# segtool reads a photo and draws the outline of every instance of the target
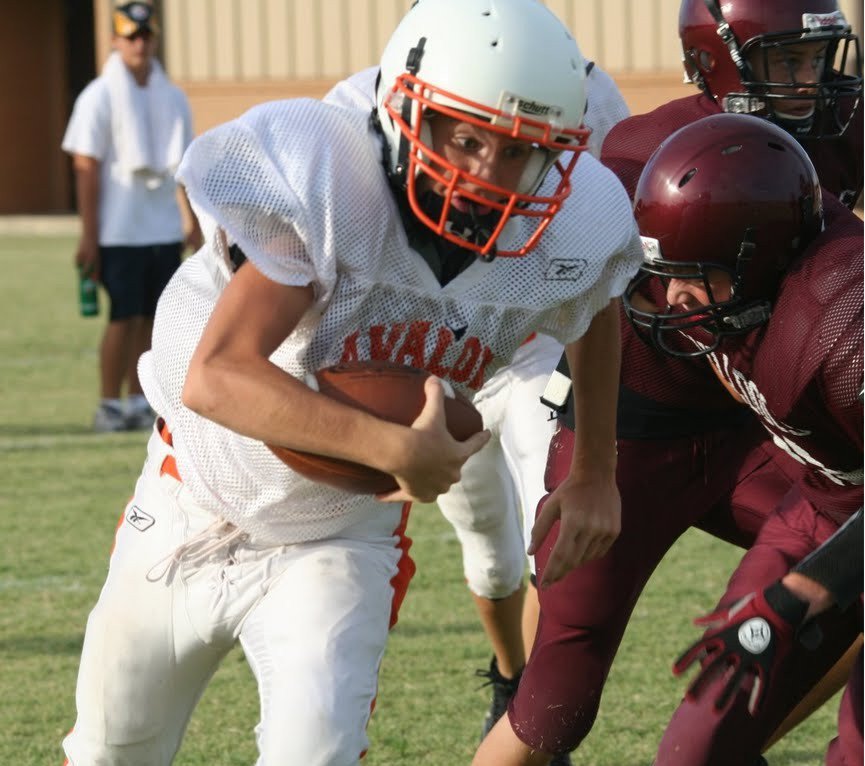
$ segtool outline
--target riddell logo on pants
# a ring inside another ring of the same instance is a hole
[[[138,530],[143,532],[155,524],[155,519],[151,516],[143,511],[138,507],[133,505],[128,511],[126,515],[126,520],[134,527]]]

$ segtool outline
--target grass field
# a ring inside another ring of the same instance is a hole
[[[60,740],[74,721],[74,685],[85,620],[102,584],[116,520],[131,491],[144,456],[145,434],[94,435],[89,428],[96,397],[96,346],[105,319],[87,320],[77,315],[75,275],[71,267],[72,239],[64,237],[7,237],[0,239],[0,265],[5,283],[0,334],[0,450],[2,465],[0,500],[0,761],[3,766],[60,766]],[[409,529],[418,570],[384,661],[377,710],[370,725],[371,747],[366,766],[456,766],[470,762],[488,699],[473,671],[488,664],[488,650],[463,583],[456,539],[435,507],[416,507]],[[670,673],[668,668],[677,651],[696,635],[689,619],[712,605],[739,553],[696,531],[682,539],[659,569],[638,606],[612,672],[596,727],[573,761],[581,766],[648,766],[665,723],[684,688]],[[219,670],[197,711],[176,764],[183,766],[242,766],[256,762],[252,730],[257,720],[257,693],[240,651],[233,652]],[[810,766],[818,764],[835,725],[837,698],[769,752],[770,766]]]

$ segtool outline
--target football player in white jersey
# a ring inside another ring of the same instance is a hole
[[[517,351],[511,363],[488,378],[474,399],[493,438],[490,444],[464,464],[460,482],[436,500],[440,508],[455,529],[462,548],[465,579],[494,654],[488,670],[477,672],[492,685],[492,701],[481,728],[484,736],[503,713],[516,688],[535,633],[538,607],[533,565],[528,590],[524,586],[526,563],[525,548],[534,520],[536,506],[545,493],[544,478],[547,450],[557,423],[540,399],[562,352],[561,344],[549,336],[533,333]],[[587,104],[583,125],[590,130],[587,152],[599,159],[602,142],[612,126],[629,116],[629,110],[614,80],[593,62],[587,62],[585,85]],[[382,86],[377,65],[336,84],[324,97],[325,102],[368,112],[375,107],[377,90]],[[570,763],[568,754],[553,759],[551,766]]]
[[[532,332],[542,332],[567,346],[581,431],[574,450],[571,500],[562,510],[560,541],[546,575],[552,580],[609,549],[619,530],[614,431],[619,326],[614,303],[642,260],[628,197],[612,174],[584,154],[585,66],[576,43],[558,19],[538,0],[419,0],[407,14],[385,47],[376,117],[305,98],[265,104],[193,141],[178,172],[207,234],[207,244],[176,273],[159,302],[151,351],[139,363],[145,393],[159,416],[140,478],[118,529],[106,583],[88,620],[76,694],[78,718],[63,744],[71,764],[171,764],[196,702],[222,658],[239,640],[260,688],[259,764],[350,764],[368,748],[367,728],[386,640],[413,571],[405,530],[411,501],[431,501],[459,480],[461,466],[490,438],[487,430],[460,444],[444,427],[442,386],[432,377],[424,410],[410,428],[385,422],[325,398],[304,384],[305,376],[324,366],[354,359],[384,359],[426,369],[470,396],[507,363]],[[400,488],[385,496],[358,496],[306,480],[278,460],[265,444],[277,444],[359,462],[394,475]]]

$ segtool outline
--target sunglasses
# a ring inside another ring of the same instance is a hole
[[[140,28],[131,34],[123,37],[129,41],[135,41],[141,39],[146,42],[150,40],[153,36],[153,32],[149,29],[145,28]]]

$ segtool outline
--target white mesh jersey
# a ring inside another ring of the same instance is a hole
[[[593,64],[589,68],[586,80],[587,108],[584,120],[585,126],[592,130],[588,140],[588,151],[595,157],[600,159],[602,144],[610,129],[619,122],[630,116],[630,112],[613,78],[598,66]]]
[[[307,99],[266,103],[194,140],[177,174],[203,224],[208,243],[179,269],[160,298],[150,352],[141,358],[140,373],[146,396],[172,430],[180,475],[199,504],[233,523],[264,543],[288,543],[330,536],[370,511],[370,500],[308,481],[286,467],[261,443],[221,427],[183,407],[181,393],[191,355],[230,273],[226,242],[238,244],[255,267],[279,284],[315,286],[316,304],[270,359],[298,379],[323,366],[353,359],[385,359],[430,370],[470,396],[513,354],[530,332],[542,331],[565,343],[579,338],[595,314],[622,291],[643,258],[627,195],[614,176],[590,156],[581,157],[572,175],[573,193],[528,257],[477,261],[442,288],[423,259],[411,249],[381,163],[381,146],[366,113]],[[514,221],[507,238],[526,238],[525,223]]]

